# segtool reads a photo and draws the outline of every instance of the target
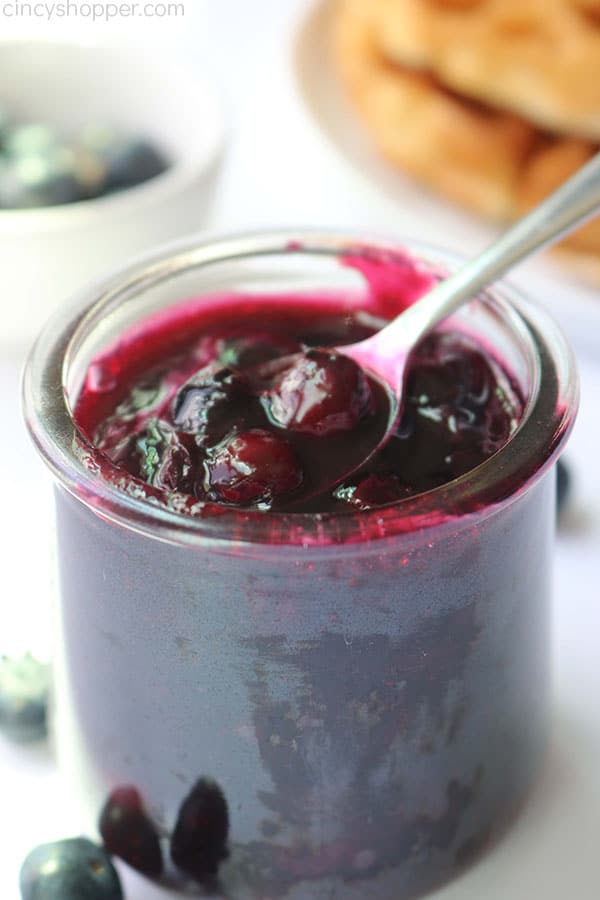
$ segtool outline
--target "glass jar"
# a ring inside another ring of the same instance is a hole
[[[359,298],[361,274],[339,264],[339,257],[397,252],[397,245],[341,234],[304,232],[253,235],[174,245],[87,292],[72,309],[51,321],[31,352],[24,383],[26,417],[32,436],[55,478],[61,596],[56,665],[55,730],[60,761],[72,780],[92,829],[108,793],[117,786],[135,785],[165,836],[172,830],[182,800],[202,775],[217,780],[229,805],[231,851],[213,891],[232,900],[363,898],[401,900],[439,884],[471,862],[515,815],[540,764],[550,719],[548,624],[555,508],[554,465],[572,425],[577,403],[577,379],[569,349],[546,315],[502,283],[465,307],[454,321],[506,362],[526,401],[523,419],[506,445],[473,471],[437,489],[382,509],[344,514],[288,514],[221,508],[219,515],[186,516],[119,489],[92,465],[71,413],[90,360],[127,328],[188,298],[224,291],[303,294],[340,288]],[[452,268],[457,260],[423,245],[403,244],[434,273]],[[177,885],[177,871],[168,864],[164,882]]]

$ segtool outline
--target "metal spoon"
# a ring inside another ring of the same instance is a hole
[[[379,414],[372,419],[364,420],[351,433],[329,434],[326,440],[310,438],[302,442],[302,452],[306,465],[302,496],[298,502],[305,508],[307,500],[332,488],[363,467],[389,439],[397,428],[403,410],[406,374],[411,353],[418,343],[438,324],[520,262],[573,230],[600,210],[600,152],[541,204],[511,227],[496,241],[478,256],[436,286],[382,329],[363,341],[353,344],[317,349],[350,357],[382,386],[383,404],[379,404]],[[300,354],[277,359],[257,367],[253,375],[266,379],[292,365]]]
[[[372,448],[362,460],[350,460],[342,477],[335,476],[332,485],[344,479],[370,458],[389,438],[395,429],[402,414],[407,366],[413,349],[435,326],[520,262],[543,248],[554,243],[593,216],[600,208],[600,152],[536,208],[516,223],[478,256],[440,283],[381,330],[365,340],[354,344],[336,347],[335,352],[348,356],[383,383],[389,390],[390,408],[385,431],[372,435]]]

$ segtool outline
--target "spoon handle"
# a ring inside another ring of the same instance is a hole
[[[543,247],[553,243],[593,216],[600,209],[600,152],[529,214],[522,218],[477,257],[440,283],[424,298],[401,314],[397,320],[397,336],[389,333],[396,330],[396,322],[386,328],[387,338],[391,343],[397,337],[402,346],[412,345],[422,335],[521,261]]]

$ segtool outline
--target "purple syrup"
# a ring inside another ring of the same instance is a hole
[[[77,771],[109,799],[105,809],[138,819],[146,807],[156,817],[163,847],[171,834],[161,881],[186,890],[193,878],[231,898],[410,897],[428,891],[474,857],[518,806],[540,760],[548,721],[546,616],[553,492],[550,478],[521,491],[526,475],[545,459],[537,445],[515,479],[520,433],[491,465],[476,469],[508,441],[522,415],[523,401],[505,365],[483,344],[459,331],[433,334],[416,349],[409,372],[404,416],[395,436],[363,472],[328,492],[312,493],[323,465],[338,461],[377,425],[384,412],[378,387],[349,364],[318,349],[366,338],[430,287],[433,276],[413,262],[361,251],[344,260],[367,279],[366,289],[341,294],[203,296],[145,319],[92,362],[75,408],[77,423],[88,439],[75,445],[97,482],[84,504],[66,491],[57,491],[66,671],[70,674],[64,745],[75,727],[83,737]],[[105,516],[103,480],[132,497],[161,503],[127,519],[112,496]],[[199,517],[175,523],[193,542],[160,538],[164,509]],[[430,490],[458,478],[448,490]],[[120,845],[120,827],[108,835]]]
[[[348,304],[348,298],[328,296],[261,298],[240,295],[192,303],[143,323],[92,363],[74,413],[79,426],[103,456],[134,481],[148,484],[158,496],[176,492],[201,501],[236,507],[299,512],[337,512],[378,508],[430,490],[466,474],[496,452],[508,440],[518,421],[523,406],[509,375],[470,339],[457,332],[431,334],[416,349],[407,376],[405,406],[399,428],[384,448],[360,471],[333,489],[323,490],[321,471],[344,466],[350,447],[371,450],[373,429],[383,429],[389,409],[385,390],[348,358],[314,348],[352,343],[373,334],[394,312],[388,290],[374,317]]]

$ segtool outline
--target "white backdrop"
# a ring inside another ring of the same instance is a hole
[[[290,75],[290,47],[296,21],[307,5],[306,0],[185,0],[184,18],[125,18],[102,22],[74,16],[69,19],[12,18],[0,15],[0,36],[72,37],[84,41],[124,38],[172,48],[212,78],[224,99],[229,125],[228,146],[211,230],[222,230],[274,225],[313,224],[341,225],[390,232],[412,230],[415,235],[432,240],[431,223],[420,219],[417,208],[399,208],[352,173],[319,134],[300,102]],[[600,301],[583,322],[572,315],[569,286],[559,289],[554,306],[577,347],[582,374],[583,400],[580,418],[568,454],[577,479],[573,509],[557,543],[555,579],[555,638],[556,730],[546,766],[531,800],[513,829],[494,851],[464,877],[435,895],[436,900],[566,900],[598,900],[597,858],[600,829],[600,657],[597,637],[600,632],[600,470],[597,460],[600,443]],[[52,593],[52,511],[49,478],[28,442],[22,426],[18,399],[21,352],[0,356],[0,407],[3,411],[3,433],[0,442],[0,539],[3,577],[0,652],[13,652],[29,647],[48,655],[48,607]],[[18,899],[17,874],[21,858],[33,844],[71,834],[73,820],[61,779],[43,748],[14,748],[0,740],[0,794],[2,801],[0,896],[5,900]],[[158,900],[166,895],[125,873],[129,900]],[[465,235],[458,230],[448,234],[448,245],[464,250]],[[2,315],[10,315],[10,298],[2,297]],[[485,240],[484,228],[474,242]],[[527,284],[527,274],[515,279]]]

